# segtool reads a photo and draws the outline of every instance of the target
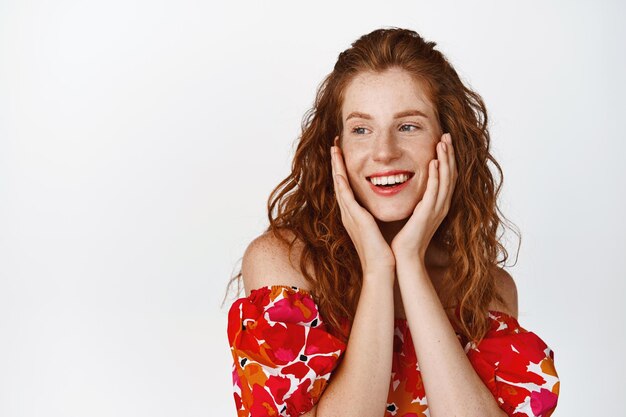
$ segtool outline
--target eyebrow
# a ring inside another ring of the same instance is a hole
[[[415,109],[407,110],[395,114],[394,117],[395,119],[409,116],[420,116],[424,118],[428,119],[427,115],[420,111]],[[361,118],[371,120],[372,116],[368,114],[359,112],[352,112],[347,116],[346,121],[352,118]]]

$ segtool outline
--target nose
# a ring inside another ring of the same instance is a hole
[[[384,163],[392,161],[399,158],[402,150],[397,142],[397,138],[392,133],[384,132],[377,137],[374,142],[372,152],[373,160]]]

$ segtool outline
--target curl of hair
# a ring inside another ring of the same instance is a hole
[[[459,329],[467,339],[479,342],[488,330],[488,307],[493,299],[504,303],[497,291],[493,269],[508,260],[508,254],[497,233],[500,226],[508,223],[496,203],[503,181],[502,168],[489,152],[490,140],[486,107],[480,95],[465,86],[452,66],[440,51],[435,49],[436,43],[425,41],[416,31],[393,27],[378,29],[357,39],[350,48],[340,53],[333,70],[319,85],[313,107],[304,115],[290,174],[270,193],[267,204],[269,225],[266,230],[289,245],[290,253],[297,240],[303,243],[299,267],[310,283],[321,313],[330,329],[346,342],[349,335],[342,332],[341,319],[353,320],[362,287],[361,264],[351,239],[342,224],[340,211],[334,195],[330,158],[330,150],[334,137],[342,133],[341,109],[346,88],[355,75],[363,71],[382,72],[391,68],[401,68],[413,75],[426,89],[443,132],[449,132],[453,140],[458,176],[448,213],[433,236],[449,254],[450,264],[445,273],[443,291],[439,295],[445,308],[459,306],[460,313]],[[491,161],[501,180],[496,182],[489,167]],[[237,280],[239,294],[241,271],[230,280],[228,287]],[[308,273],[307,266],[312,266],[313,274]],[[291,239],[281,231],[288,231]]]

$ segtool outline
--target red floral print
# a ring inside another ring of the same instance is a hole
[[[328,332],[311,294],[296,287],[277,285],[264,287],[251,291],[249,296],[235,301],[229,311],[227,331],[233,357],[233,394],[239,417],[298,416],[310,410],[321,396],[347,346]],[[522,328],[514,317],[498,311],[489,311],[490,328],[484,339],[477,345],[456,334],[472,365],[503,410],[511,417],[549,417],[556,407],[559,393],[559,379],[554,366],[554,353],[537,335]],[[395,319],[392,371],[385,417],[420,417],[429,415],[426,395],[413,344],[406,320]]]
[[[328,332],[319,314],[316,304],[308,293],[295,287],[273,286],[253,290],[248,297],[237,299],[229,309],[228,324],[228,336],[233,358],[233,375],[234,397],[239,417],[298,416],[311,409],[321,395],[346,346]]]

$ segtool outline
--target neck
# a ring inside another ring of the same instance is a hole
[[[426,266],[431,266],[436,267],[448,265],[448,255],[442,246],[438,244],[435,240],[431,240],[426,250],[424,262]],[[391,245],[393,239],[406,223],[409,218],[401,220],[388,222],[379,221],[377,218],[376,221],[387,244]]]
[[[384,222],[377,219],[376,220],[380,230],[387,243],[387,244],[391,245],[393,239],[400,230],[401,230],[408,220],[408,218],[406,219],[389,222]]]

